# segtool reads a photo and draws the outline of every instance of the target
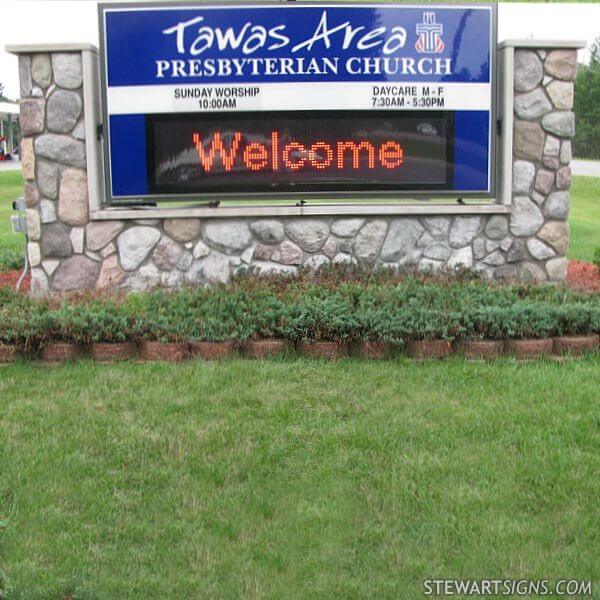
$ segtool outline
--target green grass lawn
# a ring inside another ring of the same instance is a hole
[[[577,578],[598,580],[600,548],[598,501],[600,494],[600,357],[576,361],[521,364],[506,360],[485,364],[454,360],[438,363],[281,360],[277,361],[96,366],[90,363],[48,369],[27,364],[0,368],[0,556],[9,598],[141,598],[420,598],[425,578]]]
[[[594,248],[600,246],[600,178],[578,176],[573,178],[572,201],[570,219],[571,235],[570,239],[569,258],[583,260],[591,262],[593,256]],[[0,177],[0,254],[2,249],[12,249],[21,251],[24,246],[23,236],[14,234],[11,229],[10,222],[10,217],[13,213],[11,204],[14,199],[23,194],[21,172],[1,172]]]
[[[593,177],[577,176],[573,178],[573,183],[569,221],[570,229],[570,244],[568,254],[569,258],[592,262],[594,249],[600,246],[600,177]]]
[[[17,198],[23,195],[23,179],[20,171],[5,171],[0,173],[0,254],[5,250],[24,251],[24,236],[20,234],[14,234],[11,227],[10,217],[15,214],[12,208],[12,202]]]

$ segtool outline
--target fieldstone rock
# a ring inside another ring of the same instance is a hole
[[[170,288],[177,288],[182,286],[185,280],[185,274],[178,270],[174,270],[169,272],[161,272],[160,284],[165,287]]]
[[[554,282],[562,282],[566,281],[567,277],[567,273],[568,261],[566,257],[561,257],[549,260],[546,264],[546,271],[550,280]]]
[[[140,291],[154,288],[160,285],[161,281],[161,272],[152,261],[150,261],[132,273],[128,274],[125,284],[134,291]]]
[[[179,270],[183,271],[187,271],[191,265],[193,261],[193,257],[192,253],[187,251],[183,251],[181,256],[176,266]]]
[[[542,205],[546,197],[542,194],[534,190],[531,194],[531,198],[539,205]]]
[[[112,242],[111,242],[100,251],[100,253],[101,257],[105,258],[117,252],[116,245]]]
[[[71,134],[73,137],[79,140],[85,140],[85,124],[84,119],[81,119],[77,124],[73,130]]]
[[[498,266],[502,265],[506,262],[505,258],[503,254],[500,250],[495,250],[490,254],[483,258],[483,262],[488,265],[493,266]]]
[[[32,268],[31,271],[30,296],[37,297],[43,296],[47,294],[49,290],[49,284],[48,279],[43,269],[39,268]]]
[[[549,195],[543,207],[543,212],[545,216],[553,219],[566,220],[568,216],[570,204],[570,193],[563,191],[558,191]]]
[[[54,79],[56,84],[61,87],[69,89],[76,89],[82,85],[82,70],[81,55],[78,53],[52,53],[52,65],[54,73]]]
[[[86,232],[87,248],[92,251],[99,251],[112,241],[121,231],[124,227],[124,223],[120,221],[97,221],[89,223],[86,227]]]
[[[449,240],[451,247],[458,248],[470,244],[479,232],[484,221],[479,217],[455,217],[452,223]]]
[[[445,238],[448,234],[450,226],[451,220],[449,217],[430,217],[426,218],[422,218],[421,221],[429,233],[433,238]]]
[[[380,259],[385,262],[396,262],[416,248],[417,242],[425,230],[419,221],[414,218],[399,218],[391,221],[387,236],[381,249]]]
[[[322,254],[310,255],[304,263],[304,267],[312,271],[315,271],[324,266],[329,264],[330,262],[329,258]]]
[[[450,269],[466,268],[467,270],[473,266],[473,254],[472,250],[470,246],[466,246],[453,252],[447,262],[447,267]]]
[[[42,224],[47,224],[55,222],[57,220],[56,211],[56,204],[53,200],[42,199],[39,206],[40,215],[40,219]]]
[[[103,258],[101,254],[99,253],[86,250],[85,253],[86,256],[98,262],[102,262]]]
[[[47,126],[48,130],[56,133],[69,133],[75,126],[81,113],[82,107],[82,102],[80,96],[76,92],[58,89],[48,98],[46,110],[47,116]]]
[[[485,232],[488,237],[495,240],[503,238],[507,235],[508,231],[508,218],[500,215],[493,215],[488,221],[485,227]]]
[[[84,249],[84,239],[85,229],[82,227],[73,227],[69,235],[73,249],[74,254],[82,254]]]
[[[419,263],[419,271],[426,273],[433,273],[441,270],[444,266],[445,262],[427,258],[422,258]]]
[[[72,255],[72,246],[69,234],[69,228],[61,223],[56,223],[44,227],[41,245],[42,257],[68,257]]]
[[[38,267],[41,263],[41,254],[40,245],[36,242],[29,242],[27,245],[27,252],[29,260],[31,267]]]
[[[36,241],[41,238],[41,225],[39,213],[36,209],[25,209],[25,217],[27,229],[27,233],[29,240]]]
[[[575,134],[575,122],[574,113],[570,111],[560,111],[547,114],[543,117],[541,122],[544,129],[561,137],[573,137]]]
[[[68,168],[63,170],[60,181],[58,204],[58,213],[60,220],[67,224],[74,226],[84,226],[88,221],[88,198],[87,175],[85,171],[81,170]]]
[[[511,246],[513,241],[511,237],[507,236],[500,243],[500,247],[503,251],[507,252]]]
[[[25,180],[33,180],[35,177],[35,157],[33,149],[33,138],[22,138],[20,146],[20,157],[23,176]]]
[[[243,263],[247,264],[251,264],[254,254],[254,248],[251,246],[245,250],[241,255],[240,257]]]
[[[534,179],[535,173],[535,167],[533,163],[528,161],[518,160],[513,162],[513,174],[512,191],[515,193],[521,193],[528,194]]]
[[[478,260],[482,258],[485,254],[486,250],[486,246],[484,238],[476,238],[473,243],[473,254],[474,258]]]
[[[544,194],[548,194],[550,191],[554,182],[554,173],[550,171],[543,169],[539,169],[536,175],[535,184],[535,189]]]
[[[577,54],[576,50],[565,50],[564,49],[551,51],[548,55],[544,63],[546,73],[556,78],[570,81],[574,80],[576,76],[577,66]]]
[[[507,253],[507,261],[510,263],[518,262],[524,259],[526,255],[526,244],[524,240],[514,239]]]
[[[490,253],[499,248],[501,244],[497,241],[493,240],[486,240],[485,244],[485,248],[486,252]]]
[[[557,81],[553,81],[546,89],[556,109],[563,110],[570,110],[573,108],[574,100],[574,84],[571,82]]]
[[[553,247],[559,255],[563,256],[567,253],[569,238],[569,228],[567,223],[563,221],[551,221],[546,223],[538,233],[538,237]]]
[[[529,197],[523,196],[518,196],[513,199],[513,209],[510,218],[510,228],[513,235],[523,236],[535,234],[543,224],[544,218],[539,208]]]
[[[558,160],[556,157],[548,156],[543,156],[543,165],[555,171],[559,168],[560,165]]]
[[[416,244],[417,248],[424,248],[432,244],[436,241],[434,237],[427,231],[425,230],[421,236],[420,237]]]
[[[216,221],[211,220],[205,224],[203,236],[206,242],[216,248],[222,251],[231,253],[244,250],[252,241],[252,237],[246,222],[242,221],[232,221],[230,220]]]
[[[354,254],[359,261],[363,263],[372,264],[378,256],[387,231],[387,225],[386,221],[380,220],[373,220],[366,223],[361,229],[357,235],[354,242]]]
[[[104,290],[119,287],[125,280],[125,271],[119,266],[119,262],[115,253],[104,260],[100,269],[100,274],[96,283],[96,288],[100,290]]]
[[[542,80],[544,73],[542,63],[535,52],[528,50],[521,49],[515,51],[514,62],[514,86],[516,91],[521,92],[528,92],[537,87]]]
[[[560,140],[552,135],[546,135],[546,138],[543,151],[543,155],[554,156],[558,156],[560,147]]]
[[[345,253],[339,253],[333,258],[332,263],[335,265],[339,265],[343,264],[348,265],[353,264],[351,265],[356,265],[357,263],[356,259],[349,254]]]
[[[64,164],[69,165],[83,169],[86,165],[85,144],[66,135],[52,134],[45,134],[38,137],[34,142],[35,151],[37,155]]]
[[[572,150],[571,141],[567,140],[562,142],[560,153],[560,160],[562,164],[570,164],[572,157]]]
[[[201,240],[194,246],[193,253],[193,259],[199,259],[206,256],[210,253],[210,248]]]
[[[285,229],[288,236],[298,245],[307,252],[316,252],[320,250],[329,235],[329,228],[324,222],[317,220],[301,219],[303,220],[294,220],[287,223]]]
[[[556,176],[556,184],[559,190],[568,190],[571,185],[571,168],[568,166],[564,166],[557,171]]]
[[[285,240],[279,245],[278,250],[279,255],[278,258],[278,262],[289,265],[297,265],[302,264],[303,258],[303,252],[301,248],[289,240]]]
[[[520,280],[527,283],[532,282],[541,282],[546,281],[546,274],[543,268],[535,263],[525,262],[520,265],[518,269],[519,277]]]
[[[153,255],[153,260],[157,267],[165,271],[170,271],[175,268],[183,253],[183,249],[173,240],[167,236],[163,236],[155,248]]]
[[[42,195],[47,198],[56,200],[58,187],[58,169],[57,165],[47,161],[39,160],[36,163],[37,179],[36,177],[37,184]]]
[[[39,200],[39,193],[37,187],[32,183],[26,183],[24,186],[24,198],[26,206],[30,208],[36,206]]]
[[[230,258],[216,251],[211,251],[209,255],[198,261],[194,262],[186,274],[186,279],[192,283],[227,283],[230,278]]]
[[[321,252],[326,256],[331,259],[337,252],[337,243],[334,237],[329,237],[323,246]]]
[[[518,273],[518,268],[514,265],[504,265],[499,267],[495,271],[495,278],[499,280],[513,280],[517,279]]]
[[[269,244],[278,244],[284,237],[285,233],[283,224],[276,220],[265,219],[253,222],[250,226],[251,232],[262,242]]]
[[[516,96],[514,100],[514,109],[516,114],[520,119],[529,120],[537,119],[546,114],[552,110],[552,105],[544,92],[540,87],[533,90],[533,91]]]
[[[70,291],[94,288],[100,272],[101,264],[83,255],[75,255],[61,262],[55,273],[53,280],[53,289],[57,291]]]
[[[418,265],[421,259],[422,255],[422,251],[419,249],[415,249],[404,256],[396,263],[388,264],[383,266],[393,269],[397,267],[401,267]]]
[[[32,86],[31,69],[31,56],[21,55],[18,58],[19,77],[20,89],[20,96],[23,100],[31,95]]]
[[[20,106],[20,117],[19,117],[22,136],[26,136],[43,132],[44,128],[45,110],[45,101],[42,99],[26,99],[21,101]]]
[[[349,238],[356,236],[358,232],[364,223],[364,219],[356,218],[350,219],[342,219],[334,221],[331,227],[331,232],[338,237]]]
[[[545,260],[552,257],[556,254],[552,248],[536,238],[532,238],[527,241],[527,247],[531,255],[535,258],[539,260]]]
[[[32,78],[40,87],[45,88],[49,86],[52,80],[52,69],[49,54],[35,54],[32,59],[31,66],[31,74]]]
[[[254,248],[254,257],[258,260],[270,260],[272,259],[277,260],[279,257],[279,252],[277,248],[273,246],[269,245],[261,244],[257,244]]]
[[[60,260],[54,259],[48,259],[43,261],[42,262],[42,267],[46,273],[49,277],[55,272],[60,263]]]
[[[451,253],[450,249],[447,245],[440,242],[437,242],[425,248],[423,252],[423,256],[428,259],[441,260],[446,261],[449,257]]]
[[[513,144],[515,157],[536,160],[541,160],[542,153],[545,140],[544,132],[538,122],[516,120],[514,126],[514,139]],[[551,113],[544,118],[550,117],[553,114]]]
[[[297,275],[297,267],[265,261],[257,261],[252,265],[255,273],[260,276],[275,275],[281,275],[289,277],[293,277]]]
[[[168,236],[179,242],[186,242],[194,240],[200,235],[201,229],[201,223],[200,219],[192,218],[184,218],[182,219],[166,219],[163,224],[164,229]]]
[[[124,269],[129,271],[137,269],[146,258],[157,243],[161,235],[159,231],[153,227],[143,226],[134,226],[120,234],[117,241],[121,265]]]

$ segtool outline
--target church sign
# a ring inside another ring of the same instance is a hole
[[[196,199],[294,197],[425,197],[493,196],[496,123],[496,9],[494,5],[459,5],[315,4],[288,3],[247,5],[104,4],[99,6],[106,176],[110,202],[191,198]]]

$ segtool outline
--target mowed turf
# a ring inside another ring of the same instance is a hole
[[[15,214],[12,207],[12,202],[23,195],[23,179],[20,171],[5,171],[0,173],[0,256],[2,251],[12,249],[20,251],[24,251],[24,235],[13,233],[10,220],[10,217]]]
[[[138,598],[420,598],[425,578],[577,578],[598,580],[600,548],[600,393],[600,357],[580,361],[519,363],[507,360],[485,364],[460,361],[417,363],[403,360],[379,362],[342,361],[335,363],[295,359],[264,362],[236,360],[220,363],[96,365],[86,362],[71,367],[45,368],[26,363],[0,368],[0,558],[8,598]]]
[[[600,177],[592,177],[578,176],[573,178],[573,185],[571,193],[571,208],[569,217],[570,235],[570,242],[568,254],[568,258],[592,262],[595,248],[600,247]]]

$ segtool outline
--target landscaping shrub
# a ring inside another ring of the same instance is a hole
[[[329,277],[321,272],[316,278],[302,274],[297,280],[261,279],[251,275],[238,279],[228,286],[197,287],[172,292],[160,290],[121,297],[82,296],[59,300],[34,300],[5,288],[0,288],[0,342],[32,350],[51,341],[75,342],[79,344],[134,341],[184,342],[189,341],[243,341],[250,338],[283,338],[295,341],[306,340],[385,342],[400,345],[413,340],[456,339],[517,339],[584,334],[600,331],[600,294],[576,293],[565,287],[495,284],[471,278],[427,277],[417,274],[366,274],[354,271],[346,280],[333,270]]]
[[[593,258],[593,263],[596,267],[600,274],[600,246],[595,248]]]

